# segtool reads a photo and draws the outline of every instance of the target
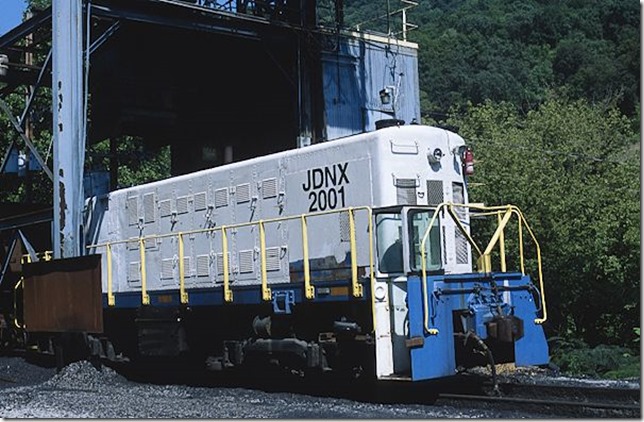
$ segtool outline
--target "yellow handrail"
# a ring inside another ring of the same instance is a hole
[[[502,272],[506,272],[507,268],[506,264],[505,247],[505,242],[504,231],[502,230],[499,237],[499,244],[500,264],[501,270]],[[497,213],[497,223],[500,227],[502,220],[501,213]]]
[[[106,244],[107,262],[107,281],[108,295],[107,293],[108,301],[108,306],[115,306],[115,297],[113,293],[112,280],[112,248],[111,244]]]
[[[362,286],[358,281],[357,268],[357,252],[356,248],[355,225],[355,218],[353,208],[350,207],[348,211],[349,219],[350,241],[351,270],[352,276],[352,292],[354,297],[362,297],[363,293]]]
[[[141,282],[142,294],[142,304],[149,305],[150,301],[149,295],[147,293],[146,279],[147,275],[146,273],[145,256],[145,241],[142,236],[139,240],[140,269]]]
[[[185,289],[185,272],[184,255],[184,251],[183,232],[177,233],[178,238],[179,260],[179,272],[180,302],[183,304],[187,304],[189,299],[188,294]]]
[[[546,298],[543,281],[542,270],[542,262],[540,246],[532,230],[526,220],[523,214],[518,207],[513,207],[516,213],[520,218],[528,231],[535,245],[537,257],[537,262],[539,285],[540,292],[542,305],[542,311],[543,315],[542,318],[537,318],[533,321],[537,324],[543,324],[547,319],[547,313]]]
[[[223,286],[224,296],[224,300],[227,302],[233,302],[233,293],[230,287],[229,278],[229,273],[228,250],[228,243],[227,239],[226,226],[221,226],[222,238],[222,250],[223,272],[223,276],[224,282]]]
[[[519,208],[513,205],[487,207],[473,204],[440,203],[435,209],[429,224],[423,236],[420,249],[421,253],[422,289],[424,304],[424,329],[430,334],[438,334],[438,330],[433,327],[429,327],[428,296],[426,281],[427,277],[426,260],[426,243],[434,223],[441,209],[446,208],[459,229],[466,237],[468,241],[479,254],[479,261],[483,272],[492,272],[490,255],[497,242],[499,242],[501,259],[501,271],[506,272],[504,229],[513,214],[517,215],[519,231],[519,248],[521,272],[523,276],[525,273],[522,227],[525,226],[531,237],[536,249],[539,290],[542,304],[542,317],[533,319],[536,324],[541,324],[547,320],[547,313],[545,291],[543,282],[541,253],[539,244],[537,240]],[[498,226],[484,251],[481,250],[464,228],[453,211],[454,206],[484,211],[486,212],[477,215],[498,215]],[[505,213],[501,219],[501,212]]]
[[[264,223],[262,219],[258,221],[260,236],[260,247],[261,263],[260,261],[261,269],[261,275],[262,297],[263,300],[267,301],[271,299],[271,290],[268,286],[267,276],[266,255],[266,245]]]
[[[522,275],[525,275],[524,256],[523,244],[522,223],[522,219],[521,219],[519,214],[517,214],[518,216],[517,220],[518,222],[518,235],[519,247],[520,261],[521,271]]]
[[[376,333],[376,310],[375,305],[376,301],[375,292],[375,271],[373,263],[374,261],[374,254],[373,223],[373,217],[371,208],[367,208],[368,220],[369,253],[370,265],[369,270],[371,297],[371,312],[372,316],[373,332]]]
[[[350,246],[352,285],[352,293],[354,297],[362,297],[364,293],[358,278],[357,251],[357,244],[355,232],[355,212],[365,210],[368,215],[369,267],[372,296],[375,283],[372,213],[371,207],[366,206],[360,206],[312,213],[293,216],[287,216],[209,228],[157,235],[156,234],[95,244],[86,246],[87,249],[103,247],[107,247],[108,271],[108,304],[113,296],[113,275],[111,269],[112,256],[111,251],[112,246],[138,240],[140,252],[142,287],[142,303],[149,304],[149,296],[147,292],[145,265],[145,254],[144,241],[152,239],[159,239],[178,236],[179,252],[180,293],[182,303],[188,303],[188,295],[185,289],[185,277],[183,259],[183,236],[204,233],[213,233],[220,230],[222,234],[223,280],[224,301],[233,302],[233,292],[230,285],[227,230],[258,225],[260,233],[260,243],[262,290],[262,300],[271,300],[271,290],[268,284],[266,261],[266,250],[265,225],[296,219],[300,219],[302,230],[304,282],[305,297],[312,300],[316,294],[310,280],[310,272],[307,219],[312,217],[347,212],[349,216]]]
[[[305,297],[308,299],[313,299],[315,294],[315,288],[311,285],[310,276],[309,256],[308,243],[308,231],[306,219],[306,215],[302,213],[301,217],[302,245],[303,243],[303,267],[304,275]]]
[[[14,287],[13,291],[14,317],[14,321],[13,321],[16,328],[20,329],[24,329],[25,327],[24,322],[23,320],[23,324],[20,324],[18,320],[17,309],[17,292],[19,288],[23,285],[24,281],[24,277],[21,277],[18,281]]]

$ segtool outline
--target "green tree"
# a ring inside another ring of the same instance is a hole
[[[526,114],[519,113],[513,104],[487,102],[482,105],[469,107],[466,114],[449,120],[450,124],[456,125],[475,150],[477,162],[475,175],[471,177],[470,200],[494,204],[512,203],[522,208],[541,244],[551,320],[549,330],[558,334],[582,338],[589,344],[625,344],[632,336],[632,329],[639,326],[640,240],[640,169],[638,148],[639,134],[633,131],[630,121],[613,106],[593,105],[586,101],[551,97],[540,107]]]

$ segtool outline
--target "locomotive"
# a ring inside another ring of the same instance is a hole
[[[35,338],[49,331],[82,331],[89,334],[92,353],[135,360],[185,357],[208,368],[223,371],[253,365],[277,365],[293,371],[342,373],[382,380],[422,381],[455,375],[460,368],[506,362],[522,366],[548,364],[548,349],[542,325],[547,317],[539,245],[521,211],[513,205],[491,206],[469,203],[468,178],[473,172],[472,152],[460,135],[439,127],[398,124],[368,132],[114,191],[87,199],[84,211],[84,257],[26,264],[21,285],[14,289],[24,296],[23,328]],[[516,219],[518,269],[509,269],[506,253],[506,234]],[[475,221],[487,218],[493,220],[486,245],[474,231]],[[527,271],[524,254],[529,249],[535,252],[535,283]],[[54,300],[53,285],[56,291],[70,291],[66,298]]]

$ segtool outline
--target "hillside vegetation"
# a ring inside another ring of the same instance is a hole
[[[605,363],[606,347],[621,355],[639,354],[640,294],[640,4],[629,0],[420,0],[418,6],[408,11],[408,21],[419,26],[408,34],[409,40],[419,44],[421,112],[424,123],[447,125],[458,130],[475,150],[476,172],[470,179],[470,201],[491,204],[515,203],[524,211],[541,243],[550,316],[546,329],[561,364],[578,372],[602,372],[594,367],[604,365],[604,374],[616,368]],[[375,19],[401,7],[401,1],[385,1],[347,0],[346,24],[350,26],[363,21],[362,29],[400,31],[401,18]],[[587,348],[589,352],[564,353],[571,348],[577,350]]]

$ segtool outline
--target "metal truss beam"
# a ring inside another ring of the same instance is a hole
[[[51,7],[49,7],[16,27],[0,37],[0,50],[7,48],[25,36],[35,31],[44,24],[51,21],[52,13]]]
[[[10,121],[25,143],[48,176],[52,181],[54,180],[52,172],[47,165],[45,161],[40,155],[38,151],[25,132],[18,121],[13,114],[7,103],[4,100],[0,99],[0,107],[4,110]]]

